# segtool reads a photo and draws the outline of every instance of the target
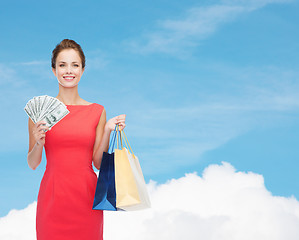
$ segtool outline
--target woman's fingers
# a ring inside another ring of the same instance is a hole
[[[35,126],[38,132],[39,131],[46,130],[47,131],[50,129],[48,128],[50,127],[46,126],[46,122],[44,121],[40,121],[38,122],[37,122]]]
[[[44,131],[44,130],[48,131],[49,129],[49,127],[47,126],[40,126],[38,129],[38,131]]]
[[[40,136],[45,137],[45,133],[42,129],[39,131],[34,131],[33,133],[36,137],[40,138]]]
[[[125,120],[126,116],[125,114],[121,114],[123,115],[118,115],[116,118],[117,121],[120,121]]]
[[[40,121],[36,122],[35,126],[38,127],[42,125],[45,125],[47,123],[44,121]]]
[[[124,114],[120,115],[119,115],[114,118],[115,120],[115,124],[120,126],[121,125],[125,123],[125,121],[126,115]]]
[[[126,123],[124,121],[120,121],[115,124],[117,125],[122,125]]]
[[[118,125],[121,131],[122,130],[125,128],[126,124],[124,123],[119,123]]]
[[[120,114],[122,115],[117,116],[116,121],[117,119],[116,124],[117,125],[119,125],[121,131],[122,130],[124,129],[126,125],[125,124],[126,115],[124,114]]]
[[[50,127],[46,126],[46,122],[44,121],[40,121],[36,123],[33,129],[33,135],[35,139],[38,144],[44,144],[45,142],[46,133],[44,133],[50,129],[48,128]]]
[[[126,116],[127,115],[123,114],[116,117],[117,124],[118,123],[125,122]]]
[[[119,115],[115,117],[110,119],[106,124],[107,128],[112,131],[114,130],[116,125],[118,125],[120,128],[120,130],[124,129],[125,125],[125,122],[126,114],[123,114]]]

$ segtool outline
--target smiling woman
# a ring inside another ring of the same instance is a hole
[[[72,49],[67,49],[63,51],[57,56],[57,62],[55,68],[52,68],[53,74],[57,77],[59,84],[63,86],[64,87],[70,87],[78,85],[79,82],[82,75],[84,71],[80,58],[76,50]]]
[[[47,159],[47,166],[40,187],[37,201],[36,222],[36,228],[37,240],[74,240],[78,239],[103,240],[103,212],[99,210],[92,210],[94,195],[97,182],[97,178],[92,166],[92,162],[97,169],[100,168],[103,152],[108,150],[110,133],[118,124],[122,130],[125,126],[125,115],[119,115],[106,122],[106,115],[104,107],[100,104],[88,102],[80,97],[78,91],[78,86],[85,67],[85,56],[79,44],[72,40],[65,39],[53,49],[52,60],[52,70],[59,83],[59,92],[56,98],[66,105],[70,113],[51,129],[43,125],[45,121],[40,121],[35,124],[29,119],[29,148],[27,160],[30,167],[35,170],[42,160],[42,152],[44,146]]]
[[[79,44],[74,41],[70,40],[64,40],[53,50],[52,59],[52,70],[57,79],[60,84],[65,87],[77,86],[83,73],[85,68],[85,56]]]

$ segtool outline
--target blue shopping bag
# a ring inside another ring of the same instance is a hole
[[[104,210],[117,211],[116,204],[116,200],[115,179],[114,156],[114,152],[113,152],[116,135],[116,130],[115,130],[111,140],[109,146],[108,152],[104,152],[102,158],[101,166],[100,168],[96,189],[94,198],[93,209],[96,210]]]

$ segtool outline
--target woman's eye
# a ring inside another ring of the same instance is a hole
[[[79,67],[79,65],[78,64],[74,64],[75,67]]]
[[[61,64],[58,66],[63,67],[64,67],[64,64]]]

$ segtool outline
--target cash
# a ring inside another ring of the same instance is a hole
[[[46,126],[48,126],[49,130],[57,123],[69,113],[69,111],[65,105],[60,101],[56,98],[46,95],[41,95],[43,96],[38,96],[33,98],[29,100],[24,108],[25,111],[32,121],[35,123],[42,120],[46,122]]]

